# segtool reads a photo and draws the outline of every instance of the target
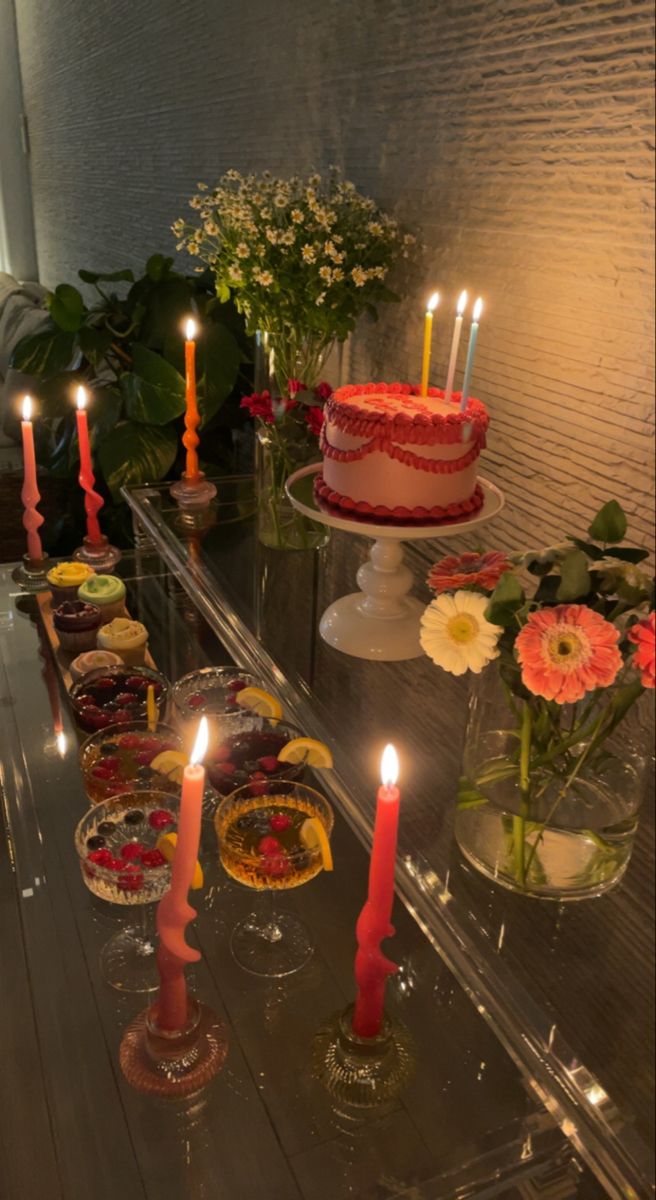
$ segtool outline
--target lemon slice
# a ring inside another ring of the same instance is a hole
[[[288,763],[296,764],[304,762],[311,767],[324,768],[329,768],[333,766],[333,759],[330,749],[321,741],[307,737],[300,737],[291,740],[283,746],[278,755],[278,761]]]
[[[177,833],[166,833],[159,836],[157,843],[157,848],[167,861],[171,864],[174,858],[177,845]],[[202,888],[204,880],[203,873],[200,863],[197,860],[191,885],[192,890],[197,890]]]
[[[150,766],[159,773],[165,775],[173,781],[181,784],[183,780],[183,774],[187,761],[186,757],[182,752],[168,749],[161,752],[151,761]]]
[[[333,871],[333,859],[329,840],[323,824],[318,818],[310,817],[305,820],[301,826],[299,833],[300,839],[305,848],[311,851],[319,850],[321,856],[323,869],[329,871]]]
[[[276,698],[264,690],[254,686],[243,688],[235,697],[237,705],[254,712],[258,715],[276,720],[282,717],[282,707]]]

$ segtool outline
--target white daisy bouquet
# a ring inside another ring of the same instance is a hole
[[[416,239],[402,232],[397,222],[378,208],[373,200],[360,194],[351,181],[343,180],[335,167],[325,176],[277,178],[268,173],[244,176],[235,170],[228,171],[213,190],[201,182],[189,202],[196,219],[175,221],[173,228],[179,246],[209,265],[215,274],[218,297],[223,301],[232,296],[250,331],[284,334],[289,343],[313,333],[317,347],[345,339],[364,310],[375,317],[379,303],[400,299],[386,284],[389,271],[399,256],[407,256]],[[281,364],[288,378],[298,378],[298,361]],[[317,379],[302,379],[308,388],[314,386]]]
[[[589,809],[602,793],[626,789],[631,746],[625,726],[618,747],[612,740],[640,697],[656,685],[654,582],[642,565],[649,551],[621,544],[628,524],[619,503],[610,501],[600,510],[588,530],[589,541],[574,537],[554,547],[509,558],[498,552],[446,557],[432,568],[427,581],[437,594],[422,616],[421,643],[434,663],[453,674],[492,672],[500,687],[486,695],[479,689],[473,699],[464,774],[460,781],[459,810],[483,810],[492,803],[509,814],[505,849],[510,859],[514,879],[522,888],[538,884],[545,873],[540,858],[546,831],[556,819],[565,819],[565,807],[578,802]],[[595,848],[595,868],[606,880],[617,865],[617,843],[607,832],[615,823],[604,818],[602,834],[584,831]],[[526,576],[535,582],[532,590],[525,585]]]

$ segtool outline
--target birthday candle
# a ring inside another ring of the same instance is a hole
[[[421,381],[421,397],[427,396],[431,354],[431,345],[433,322],[433,313],[439,302],[439,293],[435,292],[428,301],[425,315]]]
[[[474,306],[465,371],[462,388],[460,407],[461,412],[465,410],[469,396],[474,357],[479,326],[480,317],[483,306],[482,298],[478,298]]]
[[[463,315],[467,300],[467,291],[463,290],[458,300],[457,307],[457,313],[455,322],[445,390],[445,401],[450,401],[452,395],[454,378],[457,361],[457,356],[463,320]]]

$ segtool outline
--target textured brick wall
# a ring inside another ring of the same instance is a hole
[[[32,147],[32,174],[40,270],[46,284],[73,278],[78,265],[110,268],[141,261],[146,253],[169,245],[168,226],[198,179],[211,179],[228,167],[291,171],[338,162],[359,185],[422,230],[428,248],[407,302],[357,334],[351,359],[353,379],[416,376],[419,363],[422,297],[436,285],[453,299],[463,285],[486,297],[487,309],[479,343],[475,389],[490,405],[493,423],[485,470],[506,489],[509,507],[494,529],[495,540],[546,539],[582,523],[608,494],[617,494],[633,516],[636,536],[650,536],[652,517],[653,351],[652,0],[303,0],[55,0],[16,0],[23,76]],[[442,379],[451,331],[443,315],[436,325],[434,381]]]

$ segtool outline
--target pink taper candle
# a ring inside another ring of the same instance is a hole
[[[42,524],[44,519],[36,508],[41,496],[38,490],[33,429],[31,418],[31,397],[27,395],[23,398],[22,421],[21,425],[24,463],[24,480],[21,497],[24,506],[23,523],[27,533],[27,545],[29,558],[34,561],[40,561],[43,557],[41,541],[37,531]]]
[[[93,473],[86,408],[87,400],[86,390],[81,385],[77,390],[77,427],[80,459],[79,482],[85,493],[85,507],[87,518],[87,537],[92,544],[99,544],[103,539],[98,520],[98,513],[104,502],[103,498],[94,490],[95,478]]]
[[[157,912],[157,926],[160,943],[157,955],[160,985],[157,1007],[157,1025],[164,1030],[173,1031],[184,1029],[187,1023],[188,1009],[186,984],[184,973],[185,964],[199,961],[200,953],[188,946],[184,934],[186,926],[196,915],[187,898],[195,872],[199,848],[205,772],[201,762],[207,749],[208,737],[207,717],[203,717],[200,722],[198,733],[189,764],[184,770],[176,849],[173,862],[170,888],[160,901]]]
[[[368,897],[358,919],[356,930],[358,945],[355,962],[355,976],[358,989],[352,1025],[355,1034],[362,1037],[374,1037],[379,1033],[383,1017],[385,985],[388,976],[399,968],[384,956],[380,949],[380,941],[394,934],[391,918],[394,895],[394,886],[400,795],[399,789],[395,786],[398,775],[398,759],[393,746],[389,745],[384,750],[381,766],[382,785],[378,791],[373,846],[370,864]]]

